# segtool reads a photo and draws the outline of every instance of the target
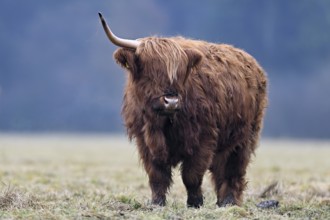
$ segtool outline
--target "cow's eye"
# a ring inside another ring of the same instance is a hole
[[[125,67],[128,69],[130,69],[130,67],[128,63],[129,62],[125,62]]]

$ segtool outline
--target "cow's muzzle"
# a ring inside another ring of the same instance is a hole
[[[178,111],[179,111],[181,106],[180,99],[178,96],[168,95],[164,95],[155,99],[152,106],[153,110],[162,115],[168,115],[173,114]]]
[[[179,98],[177,97],[171,97],[163,96],[165,109],[170,110],[176,110],[178,108],[179,104]]]

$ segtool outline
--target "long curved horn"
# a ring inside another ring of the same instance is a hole
[[[118,37],[114,34],[112,32],[106,22],[101,13],[98,13],[104,30],[107,36],[112,43],[120,47],[135,49],[137,48],[140,43],[139,41],[135,40],[123,39]]]

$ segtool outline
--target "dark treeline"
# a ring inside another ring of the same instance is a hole
[[[150,35],[169,36],[178,35],[215,42],[232,44],[247,51],[255,57],[265,69],[270,79],[270,100],[263,135],[269,137],[330,138],[330,102],[328,97],[330,93],[330,0],[307,0],[293,1],[281,0],[247,1],[243,0],[169,1],[154,0],[98,1],[77,0],[69,1],[60,0],[51,2],[38,0],[25,1],[15,0],[1,0],[0,5],[0,132],[124,132],[120,115],[121,102],[125,76],[112,60],[112,54],[116,48],[108,42],[98,21],[97,12],[102,11],[114,31],[120,36],[130,38],[137,38]]]

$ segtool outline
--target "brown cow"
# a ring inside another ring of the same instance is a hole
[[[136,40],[129,40],[118,38],[113,34],[100,14],[101,21],[108,37],[115,45],[122,47],[114,53],[115,60],[129,72],[124,95],[122,113],[129,138],[135,139],[141,160],[148,175],[152,194],[152,204],[165,205],[166,201],[166,194],[172,182],[172,174],[171,169],[180,163],[182,178],[188,194],[187,205],[191,207],[200,207],[203,203],[201,186],[204,174],[208,169],[211,173],[216,193],[218,206],[235,205],[242,204],[242,194],[246,186],[245,173],[251,157],[255,150],[259,137],[265,108],[267,104],[267,79],[264,72],[255,59],[244,51],[225,44],[217,44],[177,37],[164,38],[156,37],[149,37]]]

